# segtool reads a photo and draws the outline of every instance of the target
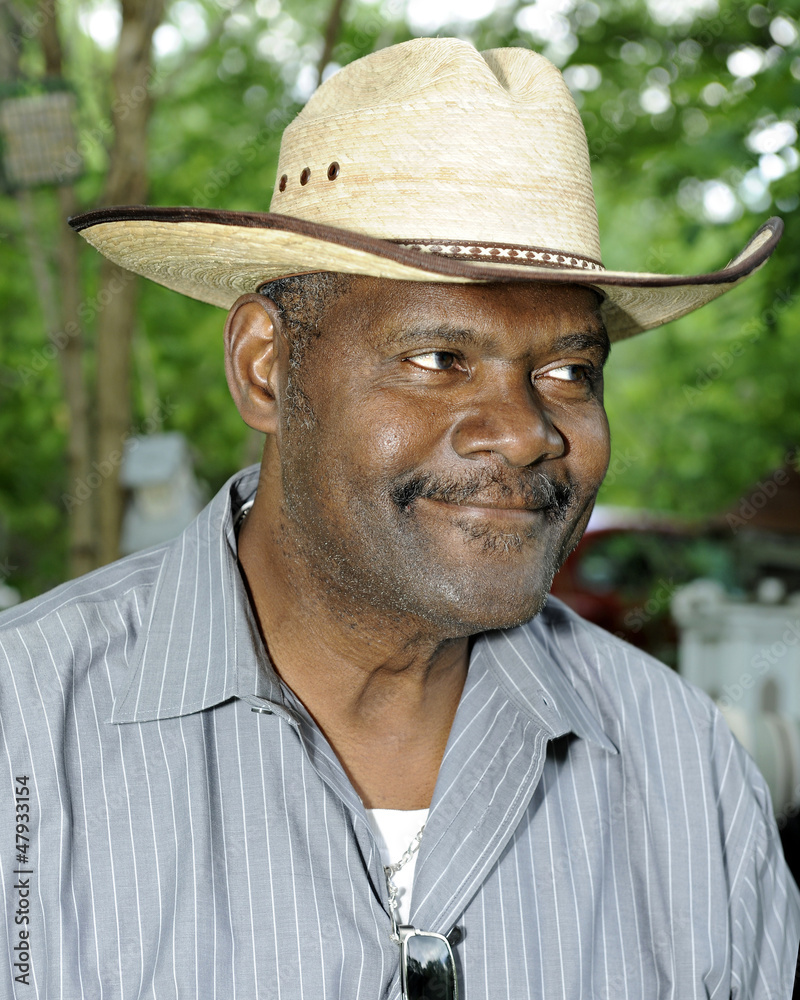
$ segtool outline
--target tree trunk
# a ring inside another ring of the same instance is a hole
[[[19,31],[21,26],[18,12],[8,3],[0,0],[0,81],[13,81],[19,76]]]
[[[324,70],[330,61],[332,53],[339,35],[346,0],[334,0],[328,19],[324,40],[323,51],[318,65],[317,84],[321,83]]]
[[[97,340],[97,470],[100,481],[97,491],[100,538],[99,562],[103,564],[118,558],[124,498],[119,479],[124,442],[131,425],[131,351],[135,315],[136,285],[129,274],[108,261],[103,261],[99,302],[104,305],[98,319]],[[151,106],[148,84],[152,73],[151,60],[152,35],[163,16],[164,0],[122,0],[123,21],[113,74],[112,120],[114,127],[114,140],[103,201],[105,205],[144,203],[147,191],[147,127]]]
[[[87,484],[91,473],[91,435],[89,419],[89,399],[84,368],[84,335],[79,319],[79,309],[81,301],[81,280],[79,267],[80,237],[71,231],[65,220],[76,211],[75,191],[70,184],[57,187],[60,220],[58,230],[57,260],[58,268],[58,295],[52,295],[51,309],[56,311],[48,319],[50,337],[57,351],[65,400],[69,419],[67,453],[68,496],[67,506],[68,528],[68,572],[71,577],[82,575],[96,566],[95,521],[92,493],[81,498],[77,489],[80,484]],[[39,40],[45,59],[45,74],[51,78],[63,76],[62,53],[55,11],[52,16],[43,16]],[[46,2],[40,5],[43,15],[49,14]]]
[[[81,283],[78,256],[81,238],[68,227],[66,219],[77,211],[73,186],[58,187],[58,200],[61,219],[58,246],[58,265],[60,282],[61,336],[59,345],[62,377],[69,416],[68,461],[70,483],[88,482],[91,474],[91,438],[89,398],[84,365],[84,335],[79,319],[81,299]],[[92,493],[85,501],[69,505],[69,575],[75,577],[89,571],[97,565],[98,546],[95,529],[96,519]]]

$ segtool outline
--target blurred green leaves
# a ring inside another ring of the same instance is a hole
[[[376,48],[413,37],[424,23],[429,34],[458,34],[485,48],[508,44],[537,48],[560,62],[584,117],[594,169],[605,264],[612,268],[688,273],[712,270],[727,262],[771,213],[784,216],[787,232],[773,261],[745,285],[688,318],[615,347],[608,368],[606,398],[612,427],[615,469],[600,497],[606,502],[671,510],[702,517],[727,505],[800,442],[800,382],[797,378],[800,256],[796,130],[800,113],[800,56],[796,15],[787,2],[616,0],[464,0],[460,4],[417,0],[349,1],[329,71]],[[156,38],[156,70],[142,99],[151,100],[150,203],[268,211],[281,133],[314,88],[330,0],[173,0]],[[31,595],[63,578],[64,427],[57,364],[33,365],[47,343],[14,201],[0,196],[0,298],[3,304],[0,427],[0,555],[18,568],[9,581]],[[175,408],[165,429],[183,430],[196,451],[199,473],[213,490],[257,452],[228,395],[223,373],[222,312],[142,281],[135,359],[137,417],[152,409],[152,398],[169,399]],[[91,20],[114,4],[82,2],[61,6],[70,83],[78,94],[80,150],[87,168],[77,191],[85,208],[96,207],[107,164],[110,54]],[[36,193],[40,234],[52,245],[57,216],[53,192]],[[41,70],[35,47],[24,41],[19,65],[32,78]],[[80,256],[90,291],[99,262],[89,250]]]

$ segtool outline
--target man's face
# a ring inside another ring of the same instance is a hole
[[[608,342],[597,313],[597,295],[586,288],[552,285],[445,285],[358,278],[326,313],[320,336],[311,342],[302,361],[299,380],[302,410],[286,400],[284,375],[278,447],[282,493],[283,547],[303,560],[323,595],[357,617],[364,606],[391,618],[414,616],[422,627],[454,637],[523,623],[539,612],[554,574],[582,533],[607,466],[610,435],[602,402],[602,369]]]

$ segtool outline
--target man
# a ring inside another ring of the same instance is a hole
[[[765,261],[781,231],[773,219],[728,269],[696,278],[624,274],[601,269],[585,140],[577,113],[557,69],[521,48],[484,53],[453,39],[421,39],[379,52],[344,69],[322,86],[284,136],[272,215],[250,215],[182,209],[116,209],[81,217],[72,224],[112,259],[180,291],[229,307],[225,338],[228,385],[245,422],[268,435],[262,466],[236,475],[179,539],[112,565],[6,614],[1,632],[0,693],[6,812],[19,837],[1,841],[9,965],[3,995],[138,997],[519,998],[790,997],[800,932],[800,900],[783,862],[765,783],[706,698],[668,670],[546,598],[554,572],[582,535],[609,459],[601,376],[609,341],[665,322],[722,293]]]

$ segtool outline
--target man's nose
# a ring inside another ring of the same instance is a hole
[[[510,467],[525,467],[546,459],[561,457],[566,451],[566,442],[535,390],[530,378],[500,379],[476,389],[476,394],[460,415],[452,430],[452,445],[457,454],[464,458],[476,458],[482,455],[492,455],[502,458]]]

